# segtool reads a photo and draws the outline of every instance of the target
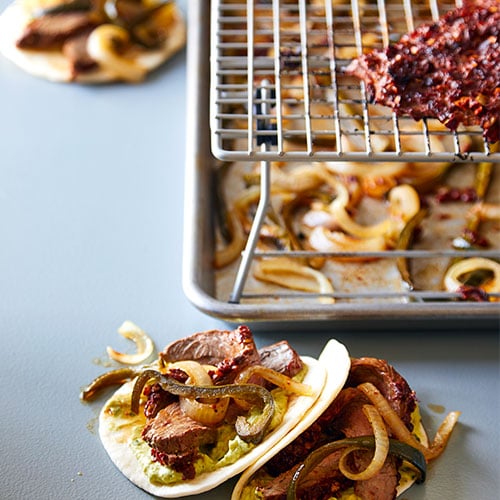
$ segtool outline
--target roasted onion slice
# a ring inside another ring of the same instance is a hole
[[[373,384],[368,382],[359,385],[358,387],[368,398],[377,409],[391,431],[392,435],[401,441],[419,450],[425,457],[427,461],[437,458],[443,451],[448,441],[452,431],[460,415],[459,411],[450,412],[440,426],[430,447],[423,446],[411,433],[402,421],[398,414],[395,412],[386,399]]]
[[[182,411],[189,417],[206,425],[216,425],[224,419],[229,403],[229,398],[205,399],[200,399],[180,397],[179,401]],[[195,361],[179,361],[168,365],[168,369],[180,369],[188,375],[187,385],[208,387],[214,384],[210,376],[201,364]]]
[[[383,421],[380,415],[373,405],[364,405],[362,410],[372,426],[374,433],[374,440],[375,440],[373,457],[371,461],[365,469],[357,473],[352,472],[348,467],[346,462],[348,457],[353,451],[358,451],[359,447],[353,446],[349,447],[344,451],[339,460],[339,469],[345,477],[354,481],[367,480],[379,473],[383,466],[387,457],[389,450],[389,438]]]
[[[148,359],[153,354],[154,348],[154,344],[152,340],[145,331],[130,321],[125,321],[118,330],[118,333],[125,338],[132,340],[136,344],[137,350],[136,354],[128,354],[119,352],[109,346],[106,349],[109,357],[114,360],[124,364],[137,364],[142,363]]]
[[[282,257],[260,260],[255,263],[253,273],[255,277],[261,281],[272,283],[281,286],[292,289],[321,294],[334,294],[333,286],[323,273],[289,258]],[[319,299],[321,303],[330,304],[334,302],[334,297],[326,296]]]
[[[242,371],[238,376],[234,382],[238,384],[245,384],[250,380],[252,376],[257,375],[288,392],[289,392],[303,396],[312,396],[313,394],[312,388],[308,385],[296,381],[292,378],[276,371],[261,365],[252,365]]]
[[[481,271],[488,271],[492,273],[492,278],[485,281],[479,286],[487,293],[500,293],[500,264],[493,260],[480,257],[474,257],[461,260],[455,263],[448,269],[444,278],[444,284],[446,289],[451,292],[456,292],[460,287],[464,285],[464,277],[473,273],[477,273]]]

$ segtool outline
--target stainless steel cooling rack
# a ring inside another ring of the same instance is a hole
[[[284,291],[252,292],[245,288],[252,264],[256,259],[281,256],[283,252],[264,252],[257,248],[259,233],[269,207],[271,178],[269,162],[276,161],[336,161],[365,163],[368,169],[371,162],[399,162],[500,163],[500,153],[483,140],[481,129],[464,128],[452,133],[434,120],[416,122],[410,118],[398,117],[388,109],[370,104],[363,83],[343,75],[343,68],[366,49],[386,46],[422,22],[435,19],[458,4],[451,0],[440,1],[382,0],[376,1],[296,0],[292,2],[281,0],[212,0],[210,34],[210,85],[209,108],[211,149],[216,158],[223,161],[261,162],[261,198],[233,285],[226,303],[204,298],[202,308],[212,314],[228,318],[235,317],[252,320],[329,319],[392,315],[411,317],[464,314],[478,317],[498,314],[498,303],[475,303],[456,301],[458,294],[433,289],[396,291],[378,290],[334,293],[335,307],[320,305],[319,294]],[[449,247],[436,250],[402,250],[379,252],[363,252],[364,257],[398,259],[461,258],[462,251]],[[290,258],[319,257],[351,257],[360,255],[352,252],[334,253],[296,251],[285,253]],[[500,259],[499,250],[473,250],[466,255]]]
[[[355,57],[367,49],[386,46],[422,22],[435,19],[456,5],[454,1],[375,0],[371,1],[299,0],[292,2],[273,0],[265,1],[251,0],[245,1],[214,0],[212,4],[211,43],[211,109],[212,152],[221,160],[398,161],[483,161],[500,162],[500,153],[491,151],[480,130],[469,128],[451,132],[433,120],[416,123],[410,118],[398,118],[391,110],[370,104],[363,83],[343,75],[343,68]],[[267,88],[266,114],[262,111],[264,102],[257,94],[264,83]],[[259,147],[263,140],[269,140],[270,148]]]

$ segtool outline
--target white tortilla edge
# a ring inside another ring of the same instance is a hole
[[[303,415],[308,413],[309,409],[320,405],[315,412],[318,416],[324,411],[330,402],[322,398],[324,386],[332,376],[323,363],[313,358],[307,357],[301,357],[308,370],[303,382],[311,386],[314,392],[313,396],[294,396],[290,398],[288,409],[280,425],[268,434],[264,440],[247,454],[239,459],[235,463],[221,468],[215,471],[202,474],[192,480],[172,485],[160,485],[152,483],[142,470],[138,461],[128,442],[121,441],[109,426],[110,417],[104,411],[108,403],[112,401],[114,397],[130,394],[133,386],[133,381],[123,385],[111,398],[102,409],[99,418],[99,436],[104,447],[116,467],[133,483],[147,492],[162,498],[176,498],[203,493],[212,489],[242,472],[263,456],[269,457],[273,455],[289,443],[309,425],[309,421],[304,421]],[[337,349],[339,362],[335,371],[339,389],[344,385],[349,369],[350,361],[346,348],[339,344]]]
[[[232,492],[231,500],[239,500],[245,485],[256,472],[280,450],[290,443],[315,422],[334,400],[342,389],[348,377],[351,361],[347,350],[344,345],[334,339],[330,339],[325,346],[318,360],[321,365],[325,368],[327,374],[324,388],[315,405],[311,407],[305,412],[301,420],[279,445],[279,449],[273,449],[259,457],[240,477]]]
[[[347,380],[347,375],[340,386],[338,384],[340,381],[336,376],[334,368],[337,362],[342,361],[338,356],[337,347],[338,341],[330,339],[320,355],[319,360],[327,369],[327,380],[324,390],[315,406],[305,415],[304,419],[290,434],[293,438],[286,441],[291,442],[318,419],[322,412],[318,412],[319,408],[326,409],[337,396]],[[271,458],[277,453],[272,452],[264,455],[242,474],[234,488],[232,493],[231,500],[240,500],[244,488],[251,479],[254,474]],[[398,497],[410,488],[415,483],[416,479],[403,478],[397,486],[397,495]],[[424,445],[428,447],[428,439],[422,423],[420,422],[419,434]],[[350,365],[350,359],[349,364],[347,371],[349,371]],[[329,403],[324,405],[322,401]]]
[[[55,82],[74,82],[90,84],[107,83],[121,80],[117,76],[101,68],[92,71],[79,74],[75,79],[71,71],[69,63],[61,52],[23,49],[16,48],[16,43],[31,18],[29,10],[19,1],[15,1],[6,8],[0,15],[0,53],[21,69],[34,76]],[[161,48],[145,52],[137,57],[137,62],[150,72],[157,68],[185,46],[187,37],[187,29],[185,20],[176,3],[176,21],[173,28],[164,44]]]

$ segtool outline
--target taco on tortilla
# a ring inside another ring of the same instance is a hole
[[[143,80],[149,72],[158,67],[184,46],[186,41],[186,23],[180,10],[174,0],[15,0],[0,16],[0,52],[6,57],[27,72],[49,80],[63,82],[100,83],[115,81],[137,82]]]
[[[335,398],[345,382],[349,371],[350,359],[345,346],[333,340],[328,345],[328,363],[297,354],[286,340],[258,350],[248,327],[240,326],[233,331],[217,330],[198,333],[170,344],[160,353],[158,361],[134,373],[136,377],[122,385],[103,406],[99,419],[99,436],[112,461],[125,476],[142,489],[158,497],[175,498],[202,493],[241,473],[263,456],[270,457],[296,438],[319,417]]]
[[[314,423],[278,453],[263,455],[242,474],[233,491],[232,500],[288,500],[292,499],[341,500],[394,500],[415,483],[425,481],[426,463],[441,455],[460,413],[451,411],[443,422],[431,444],[423,427],[415,393],[401,375],[384,360],[366,357],[351,359],[350,371],[345,385],[329,406]],[[320,361],[329,353],[325,352],[320,357]]]

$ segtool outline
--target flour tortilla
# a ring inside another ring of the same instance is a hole
[[[0,16],[0,53],[26,72],[38,77],[57,82],[103,83],[121,80],[116,75],[102,68],[79,74],[75,78],[73,74],[69,63],[60,51],[49,50],[45,51],[39,50],[20,49],[15,46],[17,41],[32,18],[29,7],[20,0],[9,5]],[[136,61],[150,72],[158,67],[186,45],[186,24],[180,10],[176,7],[176,21],[173,25],[168,37],[163,46],[159,49],[145,51],[137,57]]]
[[[334,370],[329,370],[327,374],[327,379],[323,392],[320,396],[315,406],[310,409],[305,415],[301,425],[297,425],[287,438],[287,444],[299,436],[302,432],[316,421],[323,412],[318,410],[321,408],[326,409],[337,396],[344,385],[346,378],[339,387],[340,379]],[[273,450],[263,455],[243,473],[234,488],[231,498],[231,500],[240,500],[241,496],[246,485],[252,478],[277,452]],[[338,342],[334,340],[330,340],[326,345],[319,358],[320,363],[327,367],[330,365],[334,366],[339,360],[337,356],[337,346]],[[397,493],[398,497],[415,483],[416,479],[412,479],[405,477],[400,479],[397,489]],[[428,446],[428,439],[422,424],[420,423],[418,431],[419,437],[423,445]],[[285,447],[280,445],[280,449]]]
[[[331,355],[328,365],[311,357],[301,357],[308,369],[304,382],[312,387],[314,392],[314,396],[291,396],[288,409],[281,423],[266,436],[262,442],[233,464],[221,468],[215,471],[202,474],[191,480],[172,485],[154,485],[144,473],[130,446],[126,434],[112,429],[112,417],[105,411],[108,404],[112,403],[113,399],[132,394],[133,381],[122,386],[107,403],[101,412],[99,420],[99,436],[108,454],[119,470],[131,481],[139,487],[156,496],[167,498],[178,498],[184,496],[199,494],[212,489],[248,468],[262,456],[271,457],[307,428],[327,407],[344,385],[350,366],[350,358],[343,344],[337,342],[330,344]],[[328,398],[324,394],[325,384],[329,384]]]

